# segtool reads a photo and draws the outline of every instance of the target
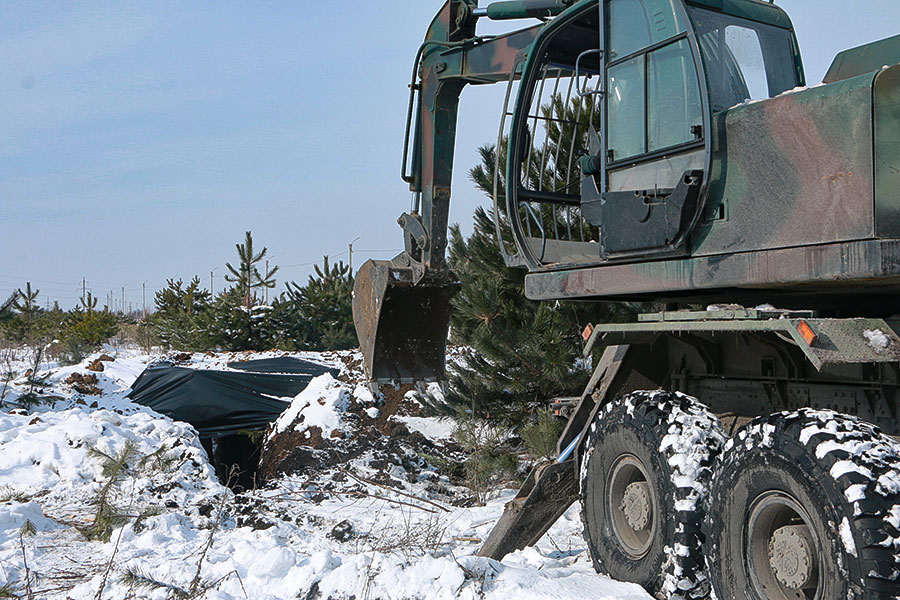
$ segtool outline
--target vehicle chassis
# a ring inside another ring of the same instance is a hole
[[[726,433],[731,435],[747,422],[764,415],[807,408],[829,410],[859,417],[893,436],[900,435],[897,417],[900,412],[900,351],[899,322],[877,318],[817,318],[813,311],[783,311],[765,308],[713,307],[705,311],[667,311],[640,315],[638,322],[597,325],[586,330],[585,358],[591,355],[598,343],[605,346],[582,396],[554,400],[557,413],[569,418],[557,445],[558,458],[534,469],[482,547],[480,555],[498,559],[512,551],[534,544],[578,497],[578,476],[588,431],[604,404],[633,391],[662,389],[692,395],[721,420]]]

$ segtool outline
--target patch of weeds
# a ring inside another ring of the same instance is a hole
[[[21,536],[29,537],[35,535],[37,532],[35,525],[29,520],[27,518],[20,528],[19,532]]]
[[[556,445],[564,426],[563,421],[554,415],[550,406],[537,411],[536,417],[533,422],[520,429],[521,436],[529,453],[537,459],[552,458],[556,453]]]
[[[132,527],[135,533],[139,533],[144,530],[146,520],[151,517],[160,515],[164,511],[159,507],[154,506],[146,508],[139,513],[132,524]]]
[[[465,483],[472,491],[478,504],[484,506],[490,494],[503,482],[515,476],[518,468],[518,456],[509,448],[507,430],[488,420],[474,417],[467,413],[460,413],[456,420],[456,425],[453,436],[463,449],[466,455],[462,463],[465,475]]]
[[[178,461],[177,457],[169,455],[170,448],[164,444],[153,452],[142,457],[138,464],[139,468],[161,473],[166,473],[171,471]]]
[[[30,501],[32,496],[9,487],[5,486],[0,489],[0,503],[13,501],[23,503]]]
[[[125,569],[121,576],[121,582],[128,586],[131,590],[145,590],[149,591],[162,590],[167,590],[173,598],[188,598],[188,591],[178,587],[157,579],[144,572],[139,566],[130,566]]]
[[[399,522],[388,521],[384,526],[375,531],[370,531],[366,537],[368,543],[364,544],[365,550],[400,556],[407,562],[429,555],[434,556],[441,554],[447,548],[447,524],[439,515],[433,515],[420,519],[415,517],[411,511],[401,511]]]

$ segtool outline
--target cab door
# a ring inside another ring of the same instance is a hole
[[[585,218],[600,229],[601,256],[608,259],[626,255],[641,255],[683,250],[689,233],[699,220],[702,191],[709,153],[707,138],[708,109],[698,48],[682,0],[606,0],[599,9],[603,11],[602,74],[605,82],[602,131],[593,136],[591,152],[597,157],[593,164],[599,166],[593,177],[584,178],[581,202]]]

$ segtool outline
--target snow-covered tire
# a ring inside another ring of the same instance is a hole
[[[585,537],[595,569],[616,579],[639,584],[657,599],[683,600],[705,598],[710,590],[704,569],[701,530],[703,501],[712,464],[725,439],[718,419],[696,400],[682,394],[657,391],[630,393],[602,408],[590,429],[580,473],[580,489]]]
[[[900,537],[900,445],[873,426],[855,418],[828,411],[807,410],[779,413],[752,421],[727,443],[717,462],[707,498],[706,558],[717,597],[756,600],[783,600],[789,598],[884,600],[900,597],[898,561]]]

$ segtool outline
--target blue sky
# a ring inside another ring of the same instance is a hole
[[[396,217],[409,206],[409,193],[399,174],[408,84],[413,56],[440,1],[346,2],[150,2],[136,3],[3,1],[0,5],[0,277],[0,297],[30,281],[48,298],[68,307],[77,302],[83,276],[102,304],[109,291],[139,307],[142,282],[146,282],[148,303],[167,278],[200,275],[205,284],[215,268],[215,289],[222,289],[225,261],[234,261],[234,245],[251,229],[256,243],[268,247],[273,262],[282,265],[280,279],[303,281],[325,253],[346,261],[347,243],[355,238],[354,266],[369,256],[389,258],[402,246]],[[896,0],[780,0],[795,22],[810,82],[819,82],[836,51],[900,32]],[[496,138],[500,88],[467,90],[462,97],[452,218],[468,230],[472,212],[483,199],[465,178],[465,171],[477,162],[476,147]]]

